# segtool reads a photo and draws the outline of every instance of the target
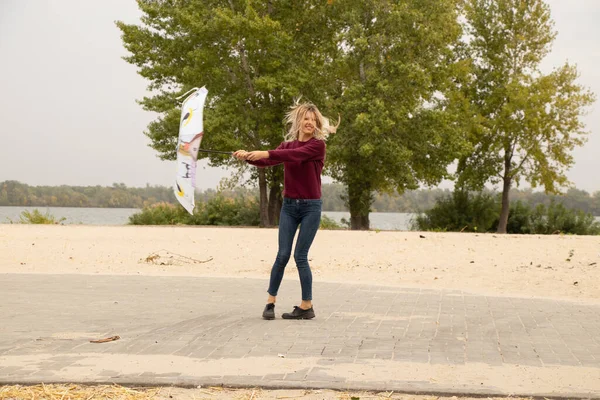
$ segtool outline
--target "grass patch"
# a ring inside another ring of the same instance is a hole
[[[22,211],[19,217],[19,221],[15,222],[9,218],[8,219],[10,223],[31,224],[59,224],[63,223],[66,219],[65,217],[58,219],[47,211],[44,215],[37,208],[32,211]]]

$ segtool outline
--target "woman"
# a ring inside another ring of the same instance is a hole
[[[337,127],[329,126],[327,119],[323,117],[315,105],[308,103],[294,105],[286,117],[286,123],[291,126],[284,142],[279,145],[276,150],[247,152],[243,150],[234,151],[233,156],[258,167],[266,167],[284,163],[284,198],[280,216],[278,236],[279,246],[277,255],[271,271],[267,303],[263,312],[263,318],[271,320],[275,318],[274,310],[278,291],[291,254],[293,239],[300,224],[300,228],[294,253],[294,257],[299,274],[302,294],[302,300],[299,306],[295,306],[293,312],[281,315],[285,319],[311,319],[315,317],[312,301],[312,275],[308,261],[308,252],[320,225],[322,204],[321,195],[321,176],[326,152],[325,139],[327,134],[336,132]]]

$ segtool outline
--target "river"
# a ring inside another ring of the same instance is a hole
[[[37,208],[41,213],[52,215],[58,220],[64,218],[63,224],[106,225],[122,225],[127,224],[130,216],[140,211],[139,209],[129,208],[83,208],[61,207],[0,207],[0,223],[19,222],[20,214],[24,211],[32,211]],[[414,218],[415,214],[405,213],[370,213],[370,223],[371,229],[390,230],[400,230],[398,231],[410,230],[411,219]],[[339,223],[344,218],[349,220],[351,215],[347,212],[334,212],[326,211],[322,213]]]

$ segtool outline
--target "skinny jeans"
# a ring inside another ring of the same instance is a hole
[[[284,198],[280,215],[278,234],[278,252],[271,271],[268,293],[273,296],[277,295],[287,264],[291,256],[293,242],[296,232],[300,227],[294,251],[294,258],[298,270],[301,286],[302,300],[312,300],[312,275],[308,260],[308,253],[320,225],[322,206],[322,199],[298,199]]]

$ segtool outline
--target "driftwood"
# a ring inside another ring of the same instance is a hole
[[[190,257],[168,251],[168,250],[163,249],[152,253],[144,259],[140,260],[142,262],[158,265],[172,265],[191,264],[195,264],[206,263],[212,261],[214,257],[211,257],[205,260],[200,260]]]
[[[90,343],[103,343],[108,342],[115,341],[120,339],[120,336],[116,335],[118,336],[114,336],[101,339],[94,340],[90,340]]]

